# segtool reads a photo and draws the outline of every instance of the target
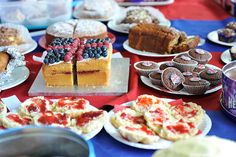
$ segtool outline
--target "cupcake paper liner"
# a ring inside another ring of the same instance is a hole
[[[185,72],[189,71],[192,72],[194,70],[198,63],[195,61],[197,63],[193,64],[184,64],[176,62],[173,60],[172,61],[175,67],[179,69],[180,71]]]
[[[194,85],[187,85],[183,83],[181,84],[183,85],[185,90],[189,93],[198,95],[203,94],[208,90],[210,86],[210,82],[209,81],[207,85],[192,86]]]

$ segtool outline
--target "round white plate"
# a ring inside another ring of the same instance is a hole
[[[37,42],[33,40],[29,41],[31,42],[24,44],[26,45],[23,49],[19,48],[21,53],[24,55],[31,52],[36,49],[38,45],[37,46]]]
[[[134,54],[142,56],[155,57],[170,57],[185,53],[187,52],[183,52],[174,54],[160,54],[152,52],[143,51],[137,50],[129,46],[129,43],[127,39],[123,44],[124,49]]]
[[[171,91],[163,87],[164,86],[153,85],[148,77],[142,76],[140,76],[141,81],[146,85],[159,91],[161,91],[172,94],[179,95],[197,95],[195,94],[188,93],[185,89],[183,89],[179,91]],[[222,85],[218,85],[218,86],[213,87],[215,88],[211,88],[204,93],[204,95],[215,92],[221,89],[222,87]],[[221,70],[221,69],[215,66],[210,64],[206,64],[206,66],[216,69]],[[167,63],[165,62],[159,62],[158,65],[160,65],[164,63]]]
[[[122,143],[133,147],[144,149],[152,149],[150,150],[163,149],[168,147],[174,142],[160,138],[158,142],[151,144],[145,144],[132,142],[128,141],[123,138],[122,137],[119,133],[117,129],[112,125],[110,121],[110,117],[114,114],[113,110],[108,113],[109,117],[107,121],[104,126],[105,129],[107,133],[111,135],[113,138]],[[205,115],[202,122],[201,123],[198,128],[201,130],[202,130],[202,135],[207,135],[211,128],[212,124],[210,117],[206,114]],[[133,102],[128,102],[121,105],[127,106],[130,106],[132,103]],[[165,100],[168,101],[170,101],[170,99]]]
[[[236,42],[229,43],[223,42],[218,39],[218,34],[216,29],[215,31],[213,31],[209,33],[208,32],[207,38],[211,41],[218,44],[226,46],[232,46],[236,45]]]
[[[226,64],[230,63],[232,61],[231,56],[229,50],[229,49],[225,51],[221,54],[221,58],[222,62],[224,62]]]
[[[128,34],[129,32],[129,28],[123,27],[119,27],[121,26],[117,25],[115,20],[110,20],[112,21],[109,21],[107,25],[108,27],[109,28],[114,31],[122,33],[124,33]],[[167,20],[160,21],[159,25],[161,25],[169,27],[171,26],[171,22],[170,21],[166,19]]]
[[[25,66],[20,66],[22,67],[18,67],[14,69],[9,77],[9,79],[8,79],[3,82],[2,83],[0,79],[0,90],[5,90],[16,86],[22,83],[28,78],[30,73],[28,68]]]

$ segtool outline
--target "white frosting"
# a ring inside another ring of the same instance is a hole
[[[236,46],[232,46],[234,47],[231,47],[230,52],[232,53],[236,53]]]
[[[54,35],[58,37],[71,37],[73,36],[74,28],[76,24],[76,22],[79,20],[69,20],[65,21],[59,22],[53,24],[48,27],[46,32],[49,34]]]
[[[196,49],[195,52],[202,55],[205,54],[205,51],[201,49]]]
[[[83,19],[85,20],[78,20],[77,23],[74,34],[75,34],[76,37],[81,37],[92,36],[96,36],[107,32],[107,30],[106,26],[102,23],[98,21],[92,20],[87,20]]]
[[[189,57],[184,55],[183,54],[180,58],[186,61],[190,61],[192,59]]]
[[[190,81],[195,82],[197,82],[201,80],[201,78],[197,77],[194,77],[190,78]]]

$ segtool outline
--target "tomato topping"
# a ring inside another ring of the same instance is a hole
[[[151,130],[146,127],[147,126],[142,125],[142,127],[138,128],[126,126],[125,128],[131,131],[140,131],[144,132],[148,135],[154,135],[154,134]]]
[[[17,123],[22,125],[26,125],[30,123],[31,120],[27,118],[22,118],[17,114],[8,114],[7,117],[8,118],[13,121]]]
[[[182,123],[178,123],[180,124],[172,125],[167,126],[167,129],[174,133],[178,133],[182,134],[187,133],[189,132],[189,128],[183,124]]]
[[[183,105],[183,100],[182,99],[179,99],[169,102],[170,105],[175,106]]]
[[[75,108],[73,109],[77,109],[81,110],[79,109],[84,109],[84,105],[86,104],[86,100],[81,98],[82,99],[78,99],[75,97],[66,97],[64,98],[59,100],[58,102],[58,106],[61,107],[65,107],[69,109]]]
[[[103,111],[92,111],[84,113],[76,118],[76,125],[79,126],[83,126],[87,123],[95,118],[100,116],[101,114],[102,116]]]
[[[41,123],[47,125],[55,124],[66,125],[67,123],[67,115],[65,114],[60,114],[62,113],[55,114],[51,112],[48,111],[48,112],[42,114],[40,118],[37,120]]]
[[[116,113],[123,110],[123,109],[130,108],[130,106],[127,106],[115,105],[113,111],[115,113]]]

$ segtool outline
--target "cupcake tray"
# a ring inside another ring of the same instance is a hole
[[[162,86],[152,84],[150,79],[149,78],[144,76],[140,76],[141,81],[146,85],[159,91],[161,91],[167,93],[178,95],[195,95],[197,94],[192,94],[187,92],[185,89],[181,89],[180,91],[171,91],[167,89]],[[221,83],[220,85],[212,87],[205,92],[204,95],[207,94],[215,92],[221,89],[222,87]],[[215,66],[210,64],[206,64],[206,66],[216,69],[221,69]],[[161,65],[162,63],[166,63],[164,62],[161,62],[157,64]]]
[[[95,95],[120,95],[128,92],[129,71],[130,63],[130,59],[128,58],[113,58],[111,62],[111,71],[110,84],[109,86],[105,86],[93,87],[95,86],[80,87],[76,86],[72,87],[47,87],[43,78],[42,73],[42,68],[39,72],[28,93],[29,96],[36,96],[40,95],[45,96],[77,96],[84,95],[82,96]]]

